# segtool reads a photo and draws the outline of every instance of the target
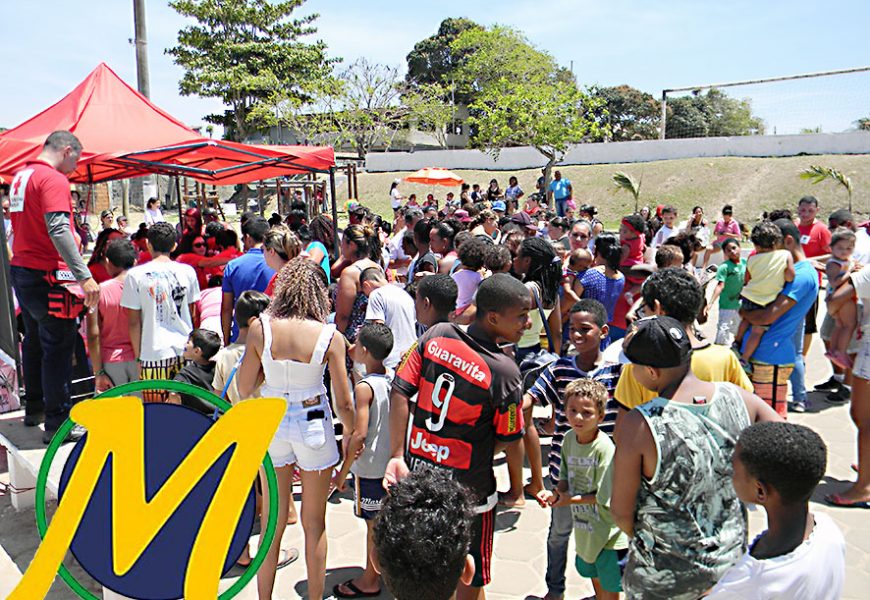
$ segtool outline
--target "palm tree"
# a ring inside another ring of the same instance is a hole
[[[615,187],[615,191],[620,189],[630,192],[634,198],[635,202],[634,213],[638,212],[639,197],[642,180],[635,181],[632,176],[624,172],[615,172],[612,177]]]
[[[848,206],[850,213],[852,209],[852,191],[853,189],[851,179],[842,172],[832,168],[815,165],[811,165],[810,167],[802,171],[799,176],[803,179],[810,180],[812,184],[817,184],[826,180],[831,180],[843,186],[846,190],[848,194]]]

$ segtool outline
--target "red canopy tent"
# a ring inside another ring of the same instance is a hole
[[[158,173],[190,176],[203,182],[226,185],[312,171],[327,173],[334,164],[333,148],[294,146],[255,146],[205,138],[155,105],[123,81],[105,63],[101,63],[84,81],[58,102],[22,124],[0,134],[0,176],[8,180],[27,161],[38,155],[48,134],[57,130],[69,130],[78,136],[84,146],[78,169],[69,177],[72,182],[91,183]]]

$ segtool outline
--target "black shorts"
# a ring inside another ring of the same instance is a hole
[[[754,302],[744,297],[741,297],[741,309],[747,312],[764,309],[767,305],[761,305]]]
[[[386,491],[383,486],[383,479],[363,478],[354,475],[354,515],[365,520],[372,520],[377,516],[381,509],[382,503],[386,495]]]
[[[807,313],[805,319],[805,324],[804,335],[816,334],[818,330],[817,326],[818,298],[817,296],[812,306]]]
[[[469,554],[474,559],[475,570],[471,587],[482,587],[491,582],[491,565],[493,546],[494,523],[496,512],[495,507],[486,512],[475,515],[472,522],[472,533]]]

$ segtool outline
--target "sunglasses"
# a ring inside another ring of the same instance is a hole
[[[193,247],[197,248],[204,247],[207,245],[204,243],[195,243],[194,242]]]

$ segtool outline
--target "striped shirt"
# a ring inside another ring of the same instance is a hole
[[[558,484],[561,461],[561,448],[564,435],[572,429],[565,414],[564,391],[568,384],[577,379],[586,378],[600,382],[605,386],[610,397],[606,406],[604,419],[600,426],[600,430],[612,436],[619,405],[612,397],[621,372],[622,364],[605,362],[588,372],[581,370],[576,363],[576,357],[562,357],[544,370],[528,392],[534,400],[544,406],[550,405],[554,406],[555,422],[555,430],[552,438],[548,459],[550,478],[554,485]]]

